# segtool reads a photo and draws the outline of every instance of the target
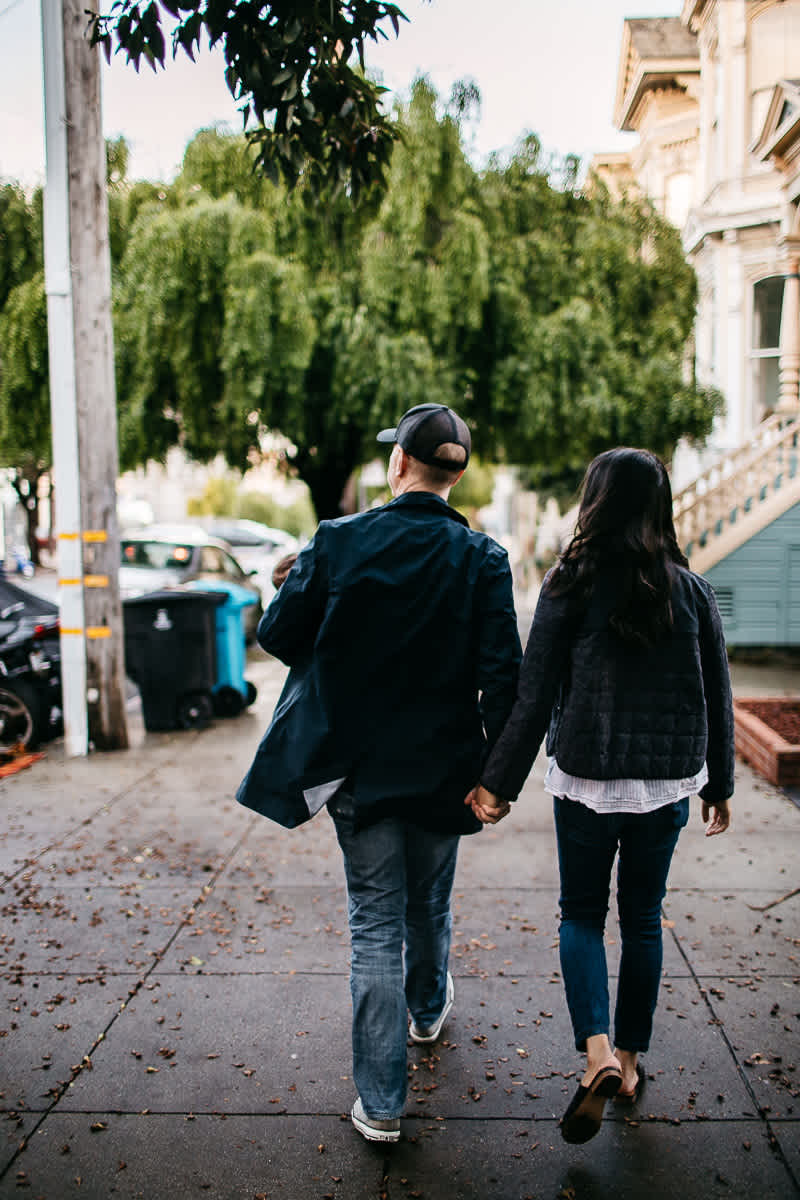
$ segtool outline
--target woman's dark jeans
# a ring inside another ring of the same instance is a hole
[[[618,850],[617,899],[622,948],[615,1015],[615,1046],[633,1053],[648,1050],[662,967],[661,907],[671,860],[680,832],[689,819],[688,797],[645,814],[598,814],[581,803],[565,797],[555,797],[554,806],[561,884],[560,960],[577,1049],[584,1051],[588,1036],[609,1033],[609,998],[604,936],[613,861]]]

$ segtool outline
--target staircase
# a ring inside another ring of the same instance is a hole
[[[800,501],[800,416],[784,413],[771,416],[754,429],[748,443],[722,456],[690,485],[674,496],[674,523],[679,543],[689,558],[691,569],[701,575]]]

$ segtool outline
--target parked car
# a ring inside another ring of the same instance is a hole
[[[256,603],[243,609],[246,641],[250,643],[255,640],[255,633],[262,611],[261,589],[252,571],[246,570],[232,553],[230,546],[201,527],[189,525],[163,526],[156,525],[123,534],[121,538],[121,564],[119,574],[120,593],[123,600],[165,588],[174,587],[196,580],[212,583],[231,582],[252,591],[256,597]]]
[[[45,601],[41,601],[4,582],[0,588],[0,753],[9,753],[16,748],[33,749],[39,742],[57,736],[62,730],[59,624],[57,607]]]
[[[281,558],[300,549],[300,543],[297,538],[283,530],[250,520],[229,518],[209,518],[203,525],[214,536],[221,538],[231,546],[238,561],[245,570],[254,572],[254,577],[261,589],[263,602],[268,603],[274,593],[271,578],[273,568]]]

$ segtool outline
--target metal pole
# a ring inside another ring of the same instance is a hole
[[[44,191],[44,238],[54,476],[57,498],[58,564],[59,578],[71,582],[61,589],[61,660],[65,747],[68,757],[88,754],[89,737],[86,692],[86,648],[83,585],[83,549],[81,519],[74,328],[70,255],[69,192],[62,0],[41,0],[43,37],[46,167],[46,185]]]

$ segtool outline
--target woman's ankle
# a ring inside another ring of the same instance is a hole
[[[586,1041],[587,1067],[582,1081],[585,1085],[593,1079],[597,1072],[608,1067],[614,1067],[619,1068],[621,1065],[618,1058],[612,1048],[607,1035],[591,1035]]]
[[[634,1051],[627,1051],[616,1047],[614,1053],[619,1062],[622,1069],[623,1079],[623,1089],[629,1091],[635,1086],[637,1079],[638,1052]]]

